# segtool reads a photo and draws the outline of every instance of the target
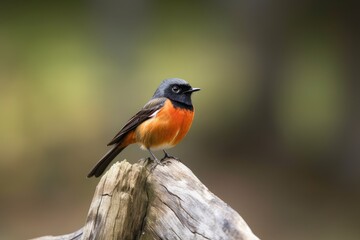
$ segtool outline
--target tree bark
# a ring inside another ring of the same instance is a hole
[[[153,165],[144,160],[132,165],[126,161],[116,162],[101,179],[96,189],[84,227],[72,234],[54,237],[50,236],[37,238],[43,240],[96,239],[135,239],[139,240],[158,239],[223,239],[250,240],[260,239],[254,235],[249,227],[239,214],[207,189],[191,171],[184,164],[172,159],[165,161],[163,166],[159,165],[152,169]]]

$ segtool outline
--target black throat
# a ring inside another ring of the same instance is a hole
[[[172,103],[175,108],[179,108],[188,110],[193,111],[194,107],[193,109],[193,105],[189,105],[178,101],[172,100],[171,101]]]

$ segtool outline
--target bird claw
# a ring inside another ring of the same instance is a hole
[[[163,149],[164,154],[165,154],[163,158],[160,160],[161,162],[167,159],[174,159],[180,162],[182,161],[178,158],[170,155],[164,150]]]
[[[148,161],[152,161],[153,162],[151,168],[150,167],[150,172],[153,172],[158,165],[164,166],[164,163],[163,163],[157,159],[158,158],[153,159],[149,157],[148,158],[147,157]]]

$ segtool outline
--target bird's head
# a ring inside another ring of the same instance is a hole
[[[200,88],[193,88],[189,83],[182,79],[176,78],[171,78],[169,79],[165,79],[160,85],[156,91],[153,96],[153,98],[165,97],[176,103],[187,105],[187,106],[192,107],[191,95],[192,93],[200,90]]]

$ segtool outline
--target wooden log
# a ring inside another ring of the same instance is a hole
[[[132,165],[126,161],[116,162],[101,179],[97,187],[90,207],[85,226],[75,233],[61,236],[36,238],[43,240],[96,239],[134,239],[138,240],[163,239],[177,239],[181,240],[198,239],[221,239],[254,240],[258,239],[240,215],[219,198],[209,191],[187,167],[177,160],[170,159],[165,161],[163,166],[158,165],[153,171],[149,171],[152,166],[147,160],[142,160],[138,163]]]

